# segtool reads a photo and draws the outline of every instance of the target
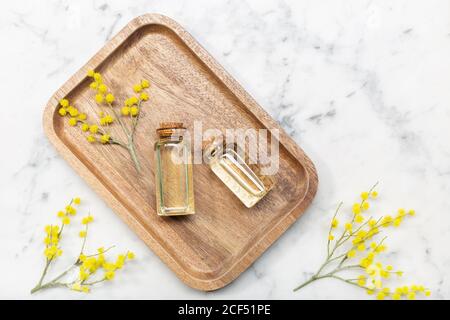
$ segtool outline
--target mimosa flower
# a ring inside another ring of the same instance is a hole
[[[114,118],[110,115],[107,115],[104,117],[107,123],[110,124],[114,122]]]
[[[124,255],[119,255],[117,258],[115,265],[115,266],[117,269],[121,269],[124,266],[126,258]]]
[[[105,279],[108,280],[113,280],[115,276],[115,275],[114,271],[109,271],[105,273]]]
[[[149,95],[146,93],[144,92],[140,94],[140,99],[143,101],[147,101],[149,99]]]
[[[105,144],[109,142],[110,140],[110,136],[107,134],[103,134],[105,135],[102,135],[100,139],[101,143]]]
[[[355,250],[351,250],[347,253],[347,257],[350,258],[352,258],[356,256],[356,252]]]
[[[102,77],[100,73],[95,73],[94,72],[93,77],[96,82],[102,82]]]
[[[95,101],[99,104],[103,103],[104,99],[104,98],[103,94],[99,93],[100,94],[96,94],[95,97]]]
[[[392,223],[393,219],[390,215],[388,215],[382,218],[381,223],[383,227],[387,227]]]
[[[76,126],[78,121],[76,118],[70,118],[68,122],[70,126]]]
[[[352,223],[347,222],[345,225],[345,230],[349,232],[351,232],[353,227]]]
[[[363,286],[361,287],[365,286],[366,282],[366,277],[364,275],[360,275],[358,278],[358,285]]]
[[[106,98],[106,102],[110,104],[114,102],[115,100],[115,98],[113,94],[109,93],[108,95],[107,93],[105,100]]]
[[[338,219],[334,218],[333,219],[331,224],[332,228],[337,228],[339,224],[339,223]]]
[[[98,92],[102,94],[105,94],[108,90],[107,86],[104,84],[100,84],[98,87]]]
[[[365,201],[364,201],[362,205],[362,209],[365,211],[368,210],[370,205],[369,206],[369,202]]]
[[[67,114],[67,110],[63,107],[61,107],[58,112],[61,116],[65,116]]]
[[[393,226],[397,227],[400,226],[401,222],[402,222],[402,218],[395,218],[393,222]]]
[[[409,292],[407,296],[408,300],[415,300],[416,295],[415,294],[414,292]]]
[[[75,108],[73,106],[69,106],[67,109],[71,117],[75,117],[79,115],[79,111]]]
[[[122,115],[127,116],[130,114],[130,107],[126,106],[122,107],[121,111]]]
[[[142,91],[143,87],[139,84],[137,84],[133,86],[133,88],[134,92],[138,93]]]
[[[379,292],[377,295],[377,299],[380,300],[384,300],[385,296],[386,295],[382,292]]]
[[[135,106],[134,106],[130,108],[130,112],[131,116],[137,116],[139,112],[139,109]]]
[[[92,134],[96,134],[97,133],[99,128],[98,127],[97,125],[91,125],[89,129],[89,130]]]
[[[357,203],[355,204],[354,204],[352,208],[352,212],[356,215],[356,214],[360,214],[361,212],[361,205]]]
[[[141,81],[141,84],[142,88],[149,88],[150,85],[149,81],[144,79],[144,80]]]
[[[400,300],[401,298],[401,294],[397,293],[393,293],[395,294],[392,294],[392,299],[395,300]]]
[[[89,223],[93,222],[93,217],[89,215],[89,216],[83,218],[82,220],[82,224],[85,225],[89,224]]]
[[[139,101],[139,99],[137,97],[133,96],[129,98],[129,101],[131,105],[130,106],[137,104]]]
[[[68,205],[69,206],[66,206],[65,210],[67,211],[65,212],[71,215],[75,215],[76,213],[76,209],[70,205]]]
[[[61,100],[60,101],[60,105],[65,108],[66,107],[70,106],[69,105],[69,101],[67,99],[63,99]]]

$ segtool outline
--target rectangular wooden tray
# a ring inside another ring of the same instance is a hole
[[[253,263],[305,210],[315,195],[318,182],[315,166],[304,153],[282,129],[218,63],[179,25],[168,17],[148,13],[133,20],[111,40],[80,70],[65,83],[50,99],[45,110],[43,122],[46,134],[55,147],[77,172],[175,273],[187,285],[202,290],[215,290],[228,284]],[[247,209],[212,173],[207,165],[194,165],[194,178],[196,209],[196,215],[174,218],[163,218],[156,215],[154,160],[155,130],[161,121],[182,121],[191,129],[194,121],[202,121],[204,128],[256,128],[279,129],[280,155],[279,171],[275,176],[276,184],[273,190],[253,208]],[[118,147],[89,144],[80,130],[69,126],[57,113],[59,100],[67,96],[74,105],[91,117],[96,117],[98,109],[88,88],[89,80],[85,75],[90,68],[102,73],[107,84],[121,101],[131,94],[130,88],[144,77],[150,81],[150,100],[143,109],[142,118],[136,133],[136,142],[143,169],[142,174],[138,176],[127,153]]]

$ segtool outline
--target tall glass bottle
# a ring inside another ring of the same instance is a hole
[[[216,139],[211,142],[205,142],[203,146],[204,155],[204,159],[211,169],[219,178],[241,201],[245,206],[249,208],[253,206],[266,195],[273,185],[273,180],[267,177],[263,179],[254,172],[239,154],[241,154],[236,144],[224,144],[220,139]]]
[[[157,213],[161,216],[165,216],[186,215],[195,213],[193,184],[192,159],[190,145],[183,137],[185,130],[182,123],[169,122],[162,123],[157,131],[159,138],[155,145],[156,169],[156,187]]]

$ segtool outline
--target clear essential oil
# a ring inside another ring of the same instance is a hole
[[[246,163],[243,158],[239,155],[238,149],[236,144],[226,145],[216,140],[211,143],[206,143],[204,147],[204,159],[211,169],[228,188],[242,201],[245,206],[249,208],[253,206],[266,195],[273,185],[271,180],[269,184],[265,184],[257,175]]]
[[[156,169],[156,189],[157,211],[158,215],[163,216],[190,215],[195,213],[193,183],[192,160],[190,145],[183,137],[185,130],[182,123],[161,123],[160,127],[157,131],[159,138],[155,145]]]

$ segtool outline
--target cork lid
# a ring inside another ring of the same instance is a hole
[[[160,128],[159,128],[155,131],[160,135],[158,136],[167,137],[173,135],[176,129],[177,130],[183,129],[182,130],[186,129],[183,125],[183,123],[181,122],[163,122],[161,123],[160,124]]]

